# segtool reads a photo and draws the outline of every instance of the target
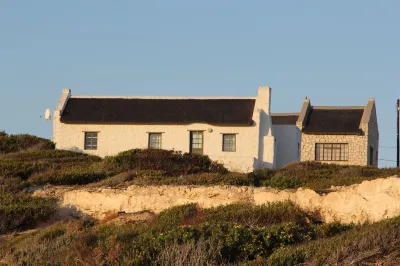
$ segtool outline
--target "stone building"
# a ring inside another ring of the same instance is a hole
[[[343,107],[321,106],[312,106],[310,100],[306,98],[304,102],[296,124],[301,133],[301,148],[300,161],[318,161],[326,163],[331,163],[347,165],[378,165],[378,159],[379,135],[375,103],[374,99],[369,99],[366,106],[353,106]]]
[[[271,91],[270,87],[259,87],[257,97],[119,97],[97,96],[71,96],[71,89],[64,89],[53,117],[53,140],[56,144],[56,148],[79,151],[104,157],[135,148],[148,148],[163,149],[206,154],[212,159],[221,162],[229,169],[233,171],[246,172],[261,168],[275,168],[275,140],[272,133],[272,126],[270,113]]]

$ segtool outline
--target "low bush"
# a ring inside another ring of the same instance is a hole
[[[302,263],[309,265],[368,265],[372,264],[376,265],[379,260],[381,265],[398,265],[400,258],[398,251],[398,247],[400,235],[400,216],[373,224],[366,224],[344,233],[330,238],[320,239],[305,244],[284,249],[279,249],[265,261],[265,265],[296,265]]]
[[[18,177],[24,180],[31,176],[34,173],[40,172],[46,170],[49,166],[49,164],[44,162],[24,162],[16,161],[0,160],[0,176],[7,177]]]
[[[0,234],[11,232],[15,230],[22,229],[34,226],[37,222],[47,218],[55,211],[55,203],[51,200],[36,197],[32,197],[28,195],[20,193],[18,194],[0,193]]]
[[[3,193],[16,193],[21,191],[28,186],[28,184],[20,179],[21,178],[16,178],[6,177],[8,178],[2,177],[0,175],[0,194]]]
[[[56,145],[50,140],[26,134],[16,135],[9,135],[4,132],[0,133],[0,153],[6,153],[17,152],[23,150],[41,150],[54,149]]]
[[[338,225],[316,225],[308,223],[296,222],[294,217],[287,217],[288,222],[277,219],[266,219],[268,226],[253,227],[234,222],[225,222],[221,220],[230,217],[225,215],[216,215],[216,213],[231,213],[232,218],[235,211],[242,211],[250,206],[231,206],[216,208],[211,210],[198,208],[194,203],[171,208],[160,213],[152,223],[144,225],[140,224],[103,224],[97,225],[73,222],[55,225],[39,233],[34,233],[29,236],[8,244],[0,248],[0,254],[5,263],[16,264],[22,263],[39,265],[46,264],[60,265],[71,264],[79,260],[81,264],[94,265],[162,265],[175,262],[182,266],[193,260],[206,262],[212,265],[221,265],[231,263],[236,265],[246,261],[258,261],[267,259],[269,255],[284,247],[311,241],[320,237],[332,236],[352,228]],[[270,205],[261,209],[272,215],[273,210],[289,211],[295,206],[285,203],[285,205],[279,204],[274,207]],[[217,220],[209,219],[199,223],[190,225],[184,224],[193,217],[205,214]],[[222,217],[220,222],[217,217]]]
[[[264,186],[280,189],[292,189],[300,187],[306,183],[305,181],[295,177],[293,178],[283,177],[275,176],[271,178],[271,179],[263,181],[262,184]]]
[[[382,177],[386,177],[400,174],[400,168],[378,168],[374,166],[351,166],[332,164],[325,164],[317,162],[301,162],[299,163],[293,163],[281,168],[270,170],[272,169],[260,169],[249,173],[249,177],[253,179],[256,186],[260,185],[269,186],[282,189],[287,188],[297,188],[301,186],[310,188],[316,190],[323,190],[328,189],[332,186],[341,186],[359,183],[366,180],[370,180]]]
[[[214,173],[200,173],[196,174],[192,174],[180,176],[163,176],[159,175],[149,176],[150,175],[134,178],[128,185],[138,185],[142,186],[155,185],[224,185],[247,186],[252,186],[254,182],[246,174],[236,173],[228,173],[224,174]]]
[[[259,227],[263,227],[286,222],[306,223],[307,222],[313,220],[313,217],[301,209],[296,205],[290,201],[271,203],[258,206],[247,204],[235,204],[206,209],[201,212],[200,221],[213,223],[220,222],[233,222],[244,226]]]
[[[140,171],[136,171],[136,175],[138,178],[155,177],[162,177],[166,175],[166,171],[160,170],[138,170]]]
[[[194,204],[189,204],[178,206],[172,207],[164,211],[160,212],[157,216],[155,221],[157,230],[162,231],[166,231],[183,224],[185,220],[186,220],[193,217],[197,214],[198,209],[197,204],[193,203]]]
[[[36,185],[43,185],[47,184],[58,185],[81,185],[99,181],[107,177],[107,173],[89,168],[75,167],[68,168],[59,170],[51,170],[39,173],[34,175],[29,178],[29,182]]]
[[[114,176],[108,177],[98,182],[95,182],[88,185],[88,187],[127,187],[130,183],[136,176],[137,175],[133,172],[124,172]]]
[[[101,158],[97,156],[89,155],[82,153],[64,150],[39,150],[37,151],[25,151],[14,153],[10,153],[2,156],[1,160],[9,160],[29,162],[36,161],[62,162],[75,162],[79,161],[92,162],[100,162]]]
[[[205,172],[209,172],[226,173],[227,171],[223,166],[214,162],[207,156],[189,153],[185,153],[183,154],[179,152],[168,150],[147,149],[143,150],[136,149],[123,152],[115,156],[106,158],[104,162],[105,169],[111,172],[118,173],[131,170],[156,170],[156,171],[160,170],[165,171],[167,175],[175,176],[185,174]]]

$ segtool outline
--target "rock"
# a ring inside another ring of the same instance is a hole
[[[175,206],[190,203],[196,203],[203,208],[207,208],[236,203],[250,203],[259,205],[272,202],[291,200],[302,208],[311,212],[318,212],[324,222],[338,221],[344,223],[360,223],[368,221],[373,222],[400,215],[400,177],[391,177],[367,181],[346,187],[336,187],[335,191],[321,196],[313,190],[303,188],[296,190],[279,190],[262,187],[257,188],[247,187],[221,186],[131,186],[126,189],[103,189],[90,191],[84,188],[79,188],[71,190],[61,188],[61,192],[54,192],[50,193],[60,197],[60,208],[73,208],[82,213],[102,219],[107,212],[121,212],[132,213],[147,210],[157,213],[165,209]],[[39,195],[47,194],[44,190]]]

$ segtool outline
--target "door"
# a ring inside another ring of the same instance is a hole
[[[191,131],[190,134],[190,152],[202,155],[203,153],[204,140],[202,131]]]

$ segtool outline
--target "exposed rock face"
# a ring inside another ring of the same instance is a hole
[[[246,202],[259,205],[271,202],[290,200],[309,211],[320,213],[322,221],[328,222],[337,221],[344,223],[372,221],[371,222],[400,215],[400,178],[396,177],[381,179],[370,181],[365,181],[361,184],[340,188],[326,195],[320,195],[311,190],[301,188],[293,191],[264,188],[221,186],[206,187],[202,186],[152,186],[146,187],[132,186],[125,190],[117,189],[101,189],[90,191],[86,189],[66,190],[61,197],[61,207],[65,209],[77,210],[85,214],[92,215],[98,218],[103,218],[106,213],[111,211],[129,213],[150,210],[156,213],[173,206],[189,203],[198,203],[200,207],[206,208],[235,203]],[[47,193],[38,191],[36,195],[43,195]]]

